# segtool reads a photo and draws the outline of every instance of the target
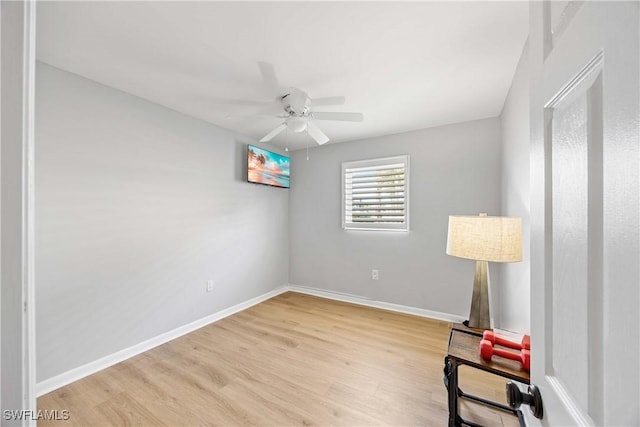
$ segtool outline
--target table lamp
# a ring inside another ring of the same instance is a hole
[[[488,262],[518,262],[522,260],[522,253],[521,218],[488,216],[484,212],[477,216],[449,216],[447,244],[446,254],[453,256],[467,259],[476,260],[476,266],[473,291],[468,326],[472,328],[490,329],[489,279]]]

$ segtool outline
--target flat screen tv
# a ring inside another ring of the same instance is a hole
[[[290,158],[252,145],[247,145],[247,160],[248,182],[267,185],[284,188],[290,188]]]

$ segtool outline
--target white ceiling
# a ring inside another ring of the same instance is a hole
[[[317,107],[317,111],[353,111],[365,114],[362,123],[322,121],[316,122],[333,142],[341,142],[496,116],[500,113],[528,32],[528,2],[321,2],[39,2],[37,6],[37,56],[39,60],[220,126],[259,139],[279,124],[283,119],[257,115],[266,110],[257,101],[275,104],[273,94],[268,91],[259,70],[258,61],[272,63],[280,85],[298,87],[313,97],[345,95],[345,106]],[[315,144],[307,134],[295,134],[287,130],[271,141],[276,145],[296,149]]]

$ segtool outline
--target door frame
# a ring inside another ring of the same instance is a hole
[[[35,252],[34,248],[35,218],[34,166],[35,96],[36,0],[23,0],[18,2],[4,2],[0,10],[0,23],[4,13],[7,25],[8,15],[21,17],[10,25],[0,26],[0,40],[7,50],[0,50],[3,60],[0,65],[5,84],[21,81],[20,91],[3,91],[0,83],[0,95],[5,105],[18,106],[19,112],[12,111],[10,118],[20,117],[20,120],[7,120],[3,125],[8,128],[9,140],[2,140],[2,148],[21,155],[21,163],[17,165],[16,182],[3,182],[2,189],[4,203],[2,207],[2,226],[0,232],[3,254],[9,254],[20,262],[6,274],[1,288],[15,290],[21,301],[1,299],[0,314],[17,324],[15,330],[10,330],[11,335],[18,336],[21,344],[18,348],[2,348],[2,352],[15,356],[16,362],[11,361],[11,370],[19,371],[19,397],[15,400],[20,402],[21,408],[5,408],[6,401],[2,403],[2,408],[22,411],[17,419],[3,421],[19,425],[35,425],[36,398],[35,303]],[[18,240],[3,230],[20,229]],[[11,44],[12,40],[22,40],[21,48]],[[15,67],[15,58],[21,58],[21,67]]]
[[[24,400],[25,408],[37,410],[36,391],[36,353],[35,278],[35,72],[36,50],[36,0],[27,0],[24,4],[25,9],[24,30],[24,60],[23,69],[25,74],[23,89],[23,169],[23,204],[24,208],[23,217],[23,280],[22,284],[25,310],[23,312],[23,340],[24,362],[23,370]],[[28,424],[35,425],[35,420],[31,419]]]

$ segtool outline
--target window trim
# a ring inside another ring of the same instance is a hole
[[[410,228],[410,169],[409,154],[380,158],[341,162],[341,205],[342,229],[349,230],[382,231],[408,232]],[[363,167],[371,167],[387,165],[394,163],[400,163],[404,164],[404,208],[405,212],[404,215],[405,219],[404,223],[398,224],[370,223],[346,223],[346,170],[349,169]]]

